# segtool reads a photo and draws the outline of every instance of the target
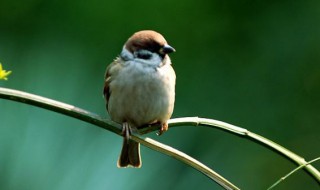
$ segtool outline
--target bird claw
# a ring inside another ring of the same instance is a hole
[[[162,134],[168,130],[168,124],[166,123],[162,124],[161,123],[161,128],[160,129],[157,133],[158,136],[162,135]]]

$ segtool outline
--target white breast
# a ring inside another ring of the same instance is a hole
[[[113,120],[120,123],[127,122],[137,127],[147,124],[158,122],[164,123],[171,117],[173,110],[175,95],[175,74],[170,64],[163,65],[162,67],[158,67],[161,63],[154,64],[159,61],[155,57],[154,62],[149,62],[146,60],[139,60],[135,59],[125,62],[123,67],[113,78],[110,84],[111,94],[108,105],[108,110]]]

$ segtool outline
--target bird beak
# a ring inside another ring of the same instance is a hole
[[[167,44],[165,44],[161,49],[160,47],[159,53],[164,55],[167,54],[171,53],[176,51],[174,48]]]

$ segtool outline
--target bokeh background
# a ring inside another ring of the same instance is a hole
[[[24,91],[47,97],[83,108],[108,118],[102,96],[103,75],[106,67],[120,52],[123,44],[133,32],[144,29],[151,29],[161,32],[177,51],[171,58],[177,75],[176,102],[173,117],[198,116],[217,119],[243,127],[275,141],[309,160],[320,156],[320,64],[320,0],[276,1],[224,1],[220,0],[150,1],[139,0],[117,1],[75,1],[71,0],[59,1],[28,0],[18,1],[0,0],[0,61],[5,69],[14,71],[7,81],[0,81],[0,86]],[[53,112],[6,100],[0,100],[0,190],[53,190],[160,189],[222,189],[197,171],[169,157],[142,146],[143,167],[139,169],[117,169],[116,162],[120,151],[122,140],[119,136],[86,123]],[[266,148],[242,138],[219,130],[191,127],[172,128],[162,137],[151,134],[146,135],[180,150],[203,162],[242,189],[265,189],[296,166],[282,157]],[[305,171],[299,171],[275,189],[319,189],[318,185]],[[313,165],[320,168],[319,162]]]

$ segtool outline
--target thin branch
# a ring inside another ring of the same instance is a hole
[[[257,142],[274,151],[281,154],[281,155],[300,166],[305,165],[304,169],[310,175],[320,184],[320,172],[315,168],[311,165],[306,162],[303,158],[289,150],[276,143],[257,134],[251,132],[246,129],[242,128],[223,122],[211,119],[200,118],[196,117],[187,117],[185,118],[178,118],[169,120],[169,124],[170,128],[173,127],[184,126],[188,125],[195,126],[202,126],[219,129],[243,137],[247,138],[253,142]],[[100,117],[87,111],[62,103],[41,97],[18,91],[2,88],[0,88],[0,98],[8,99],[22,102],[51,110],[68,115],[93,124],[111,131],[117,134],[121,135],[121,126],[118,124],[108,120],[104,120]],[[159,130],[159,126],[149,126],[138,131],[144,134],[152,131]],[[208,176],[204,171],[200,171],[203,173]]]
[[[213,180],[221,186],[225,188],[226,189],[235,190],[239,190],[239,188],[234,185],[214,171],[202,163],[186,154],[173,148],[169,146],[156,141],[150,138],[133,135],[131,137],[134,141],[138,142],[143,145],[152,149],[170,156],[194,168],[208,177],[212,180]]]
[[[90,123],[110,131],[116,134],[121,135],[122,128],[121,125],[112,121],[103,119],[97,115],[87,111],[68,104],[63,103],[50,99],[28,93],[10,89],[0,87],[0,98],[6,99],[23,103],[39,107],[59,113]],[[212,170],[200,162],[184,153],[173,148],[151,139],[142,137],[139,135],[133,134],[130,138],[135,141],[140,143],[152,149],[173,157],[178,160],[194,168],[208,177],[217,183],[224,188],[230,190],[239,190],[239,188],[234,185]]]
[[[312,160],[303,165],[301,165],[293,170],[283,177],[281,178],[271,186],[266,190],[270,190],[272,189],[287,178],[294,173],[310,164],[316,161],[320,160],[320,157],[317,158]]]
[[[320,184],[320,172],[315,168],[307,162],[306,163],[305,159],[296,154],[280,145],[266,138],[242,128],[220,121],[216,120],[203,118],[193,117],[187,117],[183,118],[179,118],[171,119],[169,122],[170,129],[172,127],[185,126],[189,125],[194,126],[202,126],[212,128],[220,129],[224,131],[244,137],[254,142],[257,142],[283,156],[299,166],[307,165],[304,168],[308,173],[310,175]],[[143,133],[147,133],[158,129],[158,126],[151,126],[139,130]]]

